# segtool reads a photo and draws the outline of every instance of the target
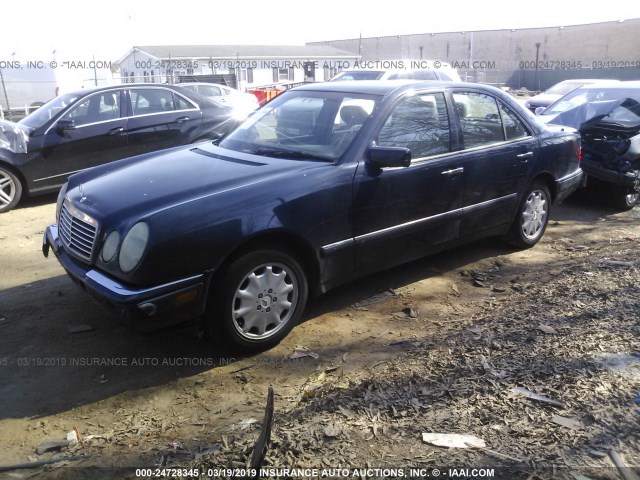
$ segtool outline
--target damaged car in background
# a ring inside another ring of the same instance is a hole
[[[614,205],[621,210],[631,210],[638,202],[640,194],[640,82],[613,82],[606,85],[601,84],[584,86],[570,93],[547,108],[537,112],[539,118],[548,124],[562,125],[574,128],[580,132],[582,140],[582,168],[585,173],[585,185],[603,187],[607,190]]]
[[[609,83],[616,81],[615,79],[567,79],[569,80],[564,80],[554,85],[545,91],[526,100],[524,104],[530,111],[534,112],[541,107],[545,108],[576,89],[588,84]]]

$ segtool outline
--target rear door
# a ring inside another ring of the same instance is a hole
[[[160,87],[138,87],[129,89],[128,100],[129,113],[128,128],[128,141],[130,147],[135,154],[173,147],[190,142],[193,132],[198,130],[202,122],[202,114],[199,108],[193,102],[169,89]]]
[[[404,147],[411,150],[412,160],[410,167],[374,169],[366,162],[360,162],[354,183],[353,218],[356,254],[355,262],[357,271],[363,273],[377,270],[383,267],[404,262],[423,255],[436,245],[459,237],[463,184],[466,174],[463,170],[463,154],[451,152],[451,137],[449,121],[453,111],[448,106],[443,92],[409,93],[396,103],[379,129],[374,141],[379,146]]]
[[[464,214],[460,232],[462,236],[478,233],[511,222],[519,199],[519,193],[524,190],[528,175],[538,153],[538,141],[520,117],[502,100],[486,92],[456,89],[452,94],[461,133],[462,148],[464,153],[463,167],[465,175],[463,201]]]

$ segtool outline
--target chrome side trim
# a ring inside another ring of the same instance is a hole
[[[355,237],[355,242],[361,242],[376,237],[384,236],[406,228],[425,223],[429,223],[435,221],[444,219],[448,217],[454,217],[463,213],[463,208],[459,208],[454,210],[431,216],[411,221],[401,224],[389,227],[376,231],[368,233]]]
[[[375,237],[384,236],[393,232],[417,225],[445,219],[448,217],[452,217],[491,207],[495,205],[513,200],[517,198],[517,194],[513,193],[508,195],[487,201],[435,215],[414,220],[401,224],[368,233],[322,246],[320,249],[323,254],[332,254],[340,250],[353,245],[357,242],[361,242]]]
[[[33,180],[34,183],[48,180],[53,179],[59,177],[65,176],[69,176],[73,174],[82,171],[80,170],[76,170],[74,171],[73,171],[48,177],[46,177],[38,179]]]
[[[352,238],[347,239],[332,243],[321,247],[320,249],[323,256],[330,255],[348,247],[353,246],[355,240]]]
[[[465,207],[463,207],[463,213],[470,213],[485,208],[494,206],[501,203],[505,203],[509,201],[517,198],[517,193],[512,194],[508,195],[487,201]]]
[[[577,170],[561,178],[556,180],[556,183],[563,183],[569,181],[570,181],[574,178],[583,174],[583,172],[579,167]]]

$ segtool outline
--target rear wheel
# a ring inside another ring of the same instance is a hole
[[[612,188],[611,197],[614,205],[619,209],[625,211],[633,209],[638,202],[640,195],[635,189],[627,187],[622,187],[614,186]]]
[[[22,185],[16,175],[4,167],[0,166],[0,214],[10,210],[16,206],[20,200],[22,195]]]
[[[281,251],[271,250],[258,250],[243,255],[230,264],[221,275],[211,285],[210,299],[205,318],[205,328],[214,339],[228,341],[235,347],[245,351],[263,350],[275,346],[287,335],[299,320],[305,307],[308,294],[308,286],[305,274],[298,260],[292,255]]]
[[[528,248],[534,246],[542,237],[547,226],[550,212],[551,200],[551,196],[547,185],[541,181],[535,181],[527,190],[522,200],[515,217],[509,233],[507,237],[508,242],[520,248]]]

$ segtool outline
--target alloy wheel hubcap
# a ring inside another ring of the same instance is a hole
[[[16,190],[15,184],[9,176],[4,173],[0,171],[0,206],[5,206],[9,205],[15,196]]]
[[[522,232],[527,239],[532,240],[540,236],[546,222],[548,212],[546,195],[541,190],[532,191],[525,203],[522,215]]]
[[[240,282],[234,296],[232,307],[233,324],[237,332],[245,338],[252,340],[261,340],[266,339],[274,335],[286,325],[294,313],[298,298],[298,280],[289,267],[278,263],[266,263],[255,268]]]

